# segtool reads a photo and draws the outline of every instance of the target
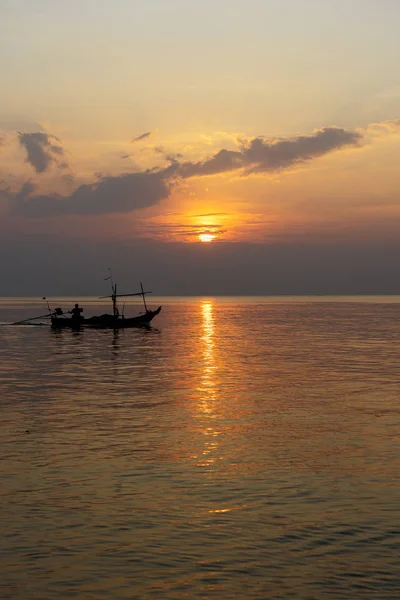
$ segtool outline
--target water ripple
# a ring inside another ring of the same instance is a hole
[[[155,330],[54,332],[45,327],[2,327],[0,331],[1,429],[0,471],[2,496],[0,556],[2,567],[0,597],[21,600],[158,598],[279,599],[321,600],[356,599],[396,600],[400,595],[400,543],[399,492],[400,412],[399,407],[400,303],[378,303],[204,299],[188,301],[166,301]],[[0,321],[15,320],[29,316],[27,303],[8,303],[0,301]]]

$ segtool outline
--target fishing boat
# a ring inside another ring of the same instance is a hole
[[[112,302],[113,310],[112,314],[104,314],[87,318],[79,316],[77,317],[67,317],[59,307],[51,315],[51,328],[58,329],[70,328],[75,329],[85,328],[108,329],[120,329],[138,327],[149,326],[151,322],[160,312],[162,307],[160,306],[155,310],[150,310],[147,305],[146,300],[146,294],[153,293],[144,291],[142,282],[140,282],[141,291],[137,293],[121,294],[117,294],[117,285],[111,282],[112,292],[110,296],[106,296],[100,297],[100,299],[111,298]],[[117,304],[117,298],[126,297],[131,297],[134,296],[142,296],[144,307],[144,311],[133,317],[126,317],[120,314]]]
[[[107,313],[99,316],[94,316],[87,318],[80,315],[81,310],[76,304],[76,308],[65,313],[61,308],[52,309],[49,304],[46,297],[42,299],[47,301],[48,314],[37,316],[13,323],[11,325],[21,325],[34,324],[33,321],[40,321],[43,319],[50,319],[52,329],[63,329],[68,328],[78,330],[82,328],[111,329],[120,329],[149,326],[151,322],[160,312],[162,307],[160,306],[155,310],[150,310],[147,305],[146,300],[146,295],[153,293],[149,291],[144,291],[142,282],[140,282],[141,291],[136,293],[122,294],[117,294],[117,285],[113,282],[111,273],[107,279],[111,279],[111,295],[99,297],[100,299],[111,298],[113,310],[111,315]],[[141,296],[143,301],[144,310],[136,316],[130,317],[125,317],[124,312],[124,306],[121,315],[118,308],[117,299],[123,297],[131,297],[133,296]]]

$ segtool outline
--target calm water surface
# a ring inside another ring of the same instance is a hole
[[[400,298],[363,299],[163,299],[163,310],[150,330],[55,332],[45,326],[0,327],[1,430],[0,597],[20,600],[181,599],[398,599],[400,595],[400,481]],[[4,299],[0,301],[0,321],[6,322],[46,312],[32,301]],[[88,298],[84,303],[87,316],[104,310]],[[72,299],[57,302],[66,309],[72,307]]]

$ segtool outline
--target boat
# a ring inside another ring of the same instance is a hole
[[[117,285],[113,283],[111,276],[111,282],[112,292],[110,296],[103,296],[99,299],[111,298],[112,302],[113,310],[112,314],[104,314],[87,318],[80,316],[67,317],[61,308],[56,308],[50,315],[52,329],[59,329],[70,328],[75,330],[83,328],[110,329],[120,329],[149,326],[151,322],[160,312],[162,307],[160,306],[155,310],[150,310],[147,306],[145,295],[152,292],[145,292],[140,281],[141,291],[137,293],[123,294],[117,294]],[[120,314],[117,304],[117,298],[127,297],[142,296],[145,311],[134,317],[126,317]]]

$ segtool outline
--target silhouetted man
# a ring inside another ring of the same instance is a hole
[[[72,316],[72,319],[75,321],[80,321],[81,317],[81,313],[83,312],[83,309],[78,306],[80,305],[76,304],[75,303],[75,307],[70,311]]]

